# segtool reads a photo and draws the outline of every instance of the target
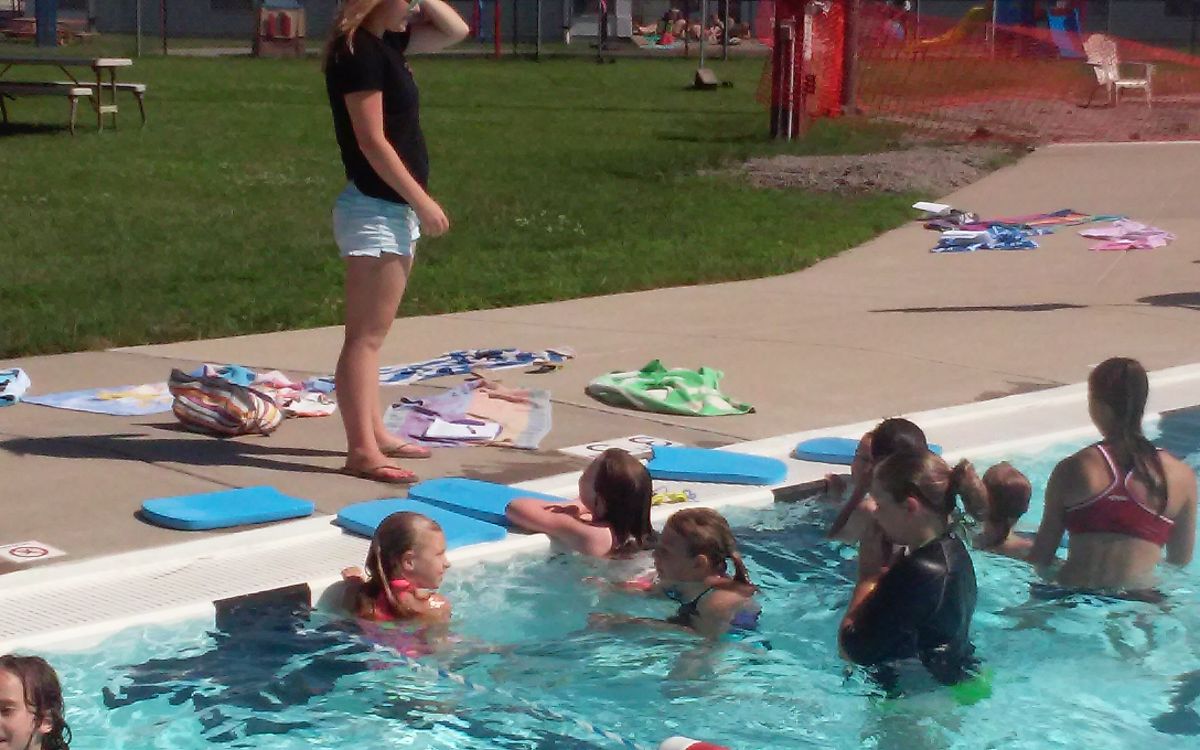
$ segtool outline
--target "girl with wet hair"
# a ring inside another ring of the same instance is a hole
[[[1064,533],[1070,531],[1067,559],[1057,574],[1058,583],[1072,588],[1126,591],[1153,587],[1153,571],[1166,550],[1166,562],[1183,566],[1192,560],[1196,533],[1196,475],[1189,466],[1155,447],[1143,434],[1142,422],[1149,391],[1148,374],[1137,360],[1120,357],[1107,360],[1095,368],[1088,379],[1088,413],[1103,439],[1062,460],[1049,477],[1046,493],[1046,509],[1028,560],[1043,567],[1052,563]]]
[[[873,667],[917,657],[938,681],[954,685],[970,676],[973,663],[969,631],[976,600],[976,580],[973,565],[964,543],[951,530],[951,517],[960,499],[970,503],[963,488],[972,466],[964,460],[952,469],[941,458],[928,451],[921,453],[897,453],[883,460],[874,470],[870,493],[875,499],[874,521],[860,543],[857,584],[838,633],[843,656],[855,663]],[[896,557],[892,551],[896,545],[906,549]]]
[[[575,503],[557,503],[528,498],[516,498],[506,507],[506,516],[515,525],[528,531],[544,533],[573,550],[592,557],[625,558],[653,548],[657,540],[650,518],[653,491],[651,478],[644,465],[625,450],[611,448],[599,455],[582,473],[579,480],[579,497]]]
[[[9,655],[0,656],[0,746],[17,750],[69,750],[71,732],[64,718],[64,704],[61,686],[54,670],[43,658],[34,656]]]

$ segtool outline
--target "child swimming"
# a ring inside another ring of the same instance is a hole
[[[963,477],[971,465],[964,460],[952,469],[941,458],[926,450],[923,454],[897,453],[876,466],[870,492],[877,502],[872,525],[859,545],[858,581],[838,633],[843,656],[854,663],[875,668],[917,656],[932,676],[943,684],[956,684],[970,678],[975,665],[969,633],[977,596],[976,576],[968,551],[951,529],[951,516],[962,493]],[[893,545],[903,546],[906,550],[896,556]]]
[[[856,544],[871,524],[871,516],[875,508],[874,500],[869,497],[869,489],[874,467],[889,456],[899,453],[922,453],[929,450],[925,433],[914,423],[904,418],[887,418],[861,438],[851,465],[850,481],[843,475],[828,475],[826,495],[843,503],[827,534],[829,538]]]
[[[64,718],[64,705],[61,687],[55,671],[44,659],[34,656],[2,655],[0,659],[0,747],[16,750],[69,750],[71,732]]]
[[[980,480],[972,469],[967,469],[963,479],[963,493],[967,511],[984,525],[982,530],[973,537],[972,542],[974,548],[1022,560],[1026,559],[1033,546],[1033,534],[1021,534],[1013,530],[1016,523],[1029,508],[1032,490],[1031,483],[1024,474],[1007,462],[1000,462],[990,467]]]
[[[357,566],[343,569],[342,575],[347,584],[345,599],[346,608],[359,619],[378,622],[420,619],[441,622],[449,621],[451,614],[450,602],[436,592],[450,564],[446,558],[446,540],[441,528],[435,521],[418,513],[402,511],[390,515],[381,522],[374,533],[365,564],[368,571],[366,575]]]
[[[530,498],[519,498],[509,503],[505,514],[513,524],[528,531],[544,533],[575,551],[594,557],[623,558],[654,547],[656,535],[650,521],[653,488],[650,476],[644,465],[624,450],[613,448],[605,451],[589,464],[580,476],[578,501],[570,504],[547,502]]]
[[[708,508],[691,508],[678,511],[668,519],[654,552],[657,580],[645,586],[625,585],[622,589],[651,594],[662,594],[679,603],[676,612],[663,620],[593,615],[590,621],[595,626],[607,627],[615,624],[632,623],[675,626],[689,629],[713,640],[725,635],[757,630],[761,608],[754,598],[757,588],[750,580],[728,523],[721,515]]]

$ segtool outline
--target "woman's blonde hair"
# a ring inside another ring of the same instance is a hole
[[[358,30],[370,15],[380,6],[393,0],[343,0],[333,22],[329,38],[326,43],[323,54],[322,70],[326,70],[341,40],[345,40],[346,49],[353,55],[353,40]]]

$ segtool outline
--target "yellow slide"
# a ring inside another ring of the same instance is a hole
[[[978,29],[990,20],[990,8],[983,6],[973,6],[964,16],[958,24],[949,30],[935,37],[915,41],[908,49],[915,50],[926,50],[941,47],[952,46],[964,42]]]

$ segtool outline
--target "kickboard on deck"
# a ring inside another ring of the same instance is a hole
[[[285,495],[273,487],[258,486],[208,493],[146,500],[142,505],[142,513],[145,519],[152,524],[179,530],[207,530],[262,523],[310,516],[314,511],[315,503]]]
[[[839,437],[820,437],[801,441],[795,448],[792,455],[796,459],[822,463],[850,465],[853,461],[859,440],[851,438]],[[941,445],[929,444],[929,448],[933,453],[941,455],[942,450]]]
[[[370,538],[379,524],[391,514],[402,511],[416,512],[426,516],[438,523],[445,535],[448,549],[505,539],[507,533],[506,529],[498,525],[460,514],[410,497],[376,500],[358,503],[345,507],[338,513],[336,523],[349,531]]]
[[[412,486],[409,491],[409,497],[419,499],[430,504],[487,522],[504,526],[509,525],[504,511],[511,501],[518,498],[531,498],[550,502],[567,503],[572,501],[565,498],[486,481],[457,477],[450,477],[424,481]]]
[[[757,485],[777,484],[785,480],[787,475],[787,467],[784,462],[774,458],[712,449],[678,446],[654,446],[652,459],[646,465],[653,479],[667,480]]]

